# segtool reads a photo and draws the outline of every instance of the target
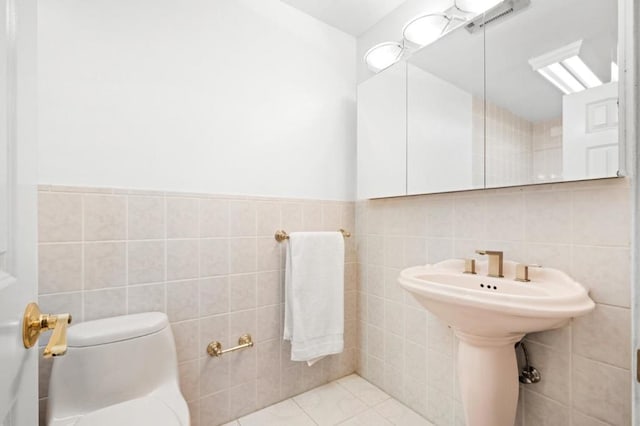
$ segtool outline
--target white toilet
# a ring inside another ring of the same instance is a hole
[[[188,408],[179,388],[176,351],[173,337],[166,315],[162,313],[153,312],[104,319],[86,322],[70,327],[68,331],[68,349],[67,354],[54,360],[50,379],[47,421],[48,426],[72,425],[77,426],[188,426],[190,422]]]

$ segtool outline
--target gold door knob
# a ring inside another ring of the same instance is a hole
[[[34,346],[42,332],[53,329],[52,335],[42,354],[46,358],[54,356],[61,356],[65,354],[67,349],[67,327],[73,319],[69,313],[55,315],[43,314],[36,303],[31,303],[26,306],[23,321],[23,341],[25,348],[30,348]]]

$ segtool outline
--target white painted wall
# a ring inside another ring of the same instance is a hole
[[[49,0],[39,3],[39,81],[40,183],[117,187],[347,200],[353,199],[355,190],[356,103],[355,39],[277,0]]]

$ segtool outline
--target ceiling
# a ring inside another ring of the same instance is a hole
[[[404,0],[281,0],[284,2],[328,24],[356,37],[360,36],[364,32],[397,7],[406,1]]]

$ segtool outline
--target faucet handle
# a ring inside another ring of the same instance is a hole
[[[475,259],[470,259],[464,258],[466,259],[463,259],[465,264],[464,269],[464,273],[467,274],[476,274],[476,268]]]
[[[525,282],[530,282],[529,275],[529,268],[532,267],[540,268],[543,265],[535,264],[517,264],[516,267],[516,275],[515,279],[516,281]]]

